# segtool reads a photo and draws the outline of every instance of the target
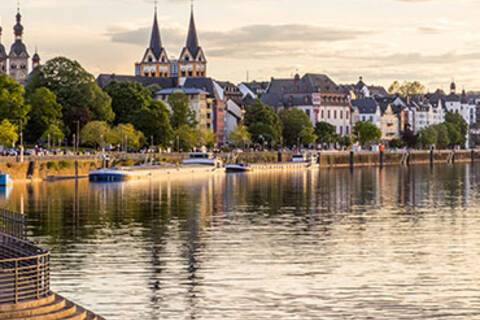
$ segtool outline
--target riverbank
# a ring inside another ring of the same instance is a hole
[[[389,166],[406,166],[420,164],[446,164],[471,162],[480,160],[480,150],[461,150],[455,151],[408,151],[379,153],[375,152],[323,151],[314,153],[319,157],[315,167],[324,168],[331,168]],[[99,156],[84,156],[77,158],[56,156],[54,157],[27,157],[23,163],[18,162],[15,158],[0,158],[0,171],[7,173],[16,181],[49,180],[68,179],[78,177],[87,177],[90,171],[102,168],[103,162]],[[278,169],[279,164],[283,164],[287,170],[293,154],[289,152],[245,152],[233,155],[229,153],[225,153],[217,155],[226,163],[235,162],[253,164],[257,166],[259,170],[268,170],[272,168]],[[154,161],[170,164],[179,164],[183,159],[187,158],[189,154],[111,154],[110,166],[131,166],[140,165],[147,162]]]

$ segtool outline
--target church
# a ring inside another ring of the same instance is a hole
[[[186,78],[206,77],[207,67],[207,63],[204,52],[200,45],[195,23],[193,6],[192,4],[190,20],[186,42],[184,48],[182,49],[178,59],[170,59],[162,43],[160,30],[157,17],[157,6],[155,6],[154,20],[151,34],[150,43],[143,56],[140,62],[135,64],[135,75],[139,76],[157,78],[175,78],[179,79]]]
[[[29,62],[30,56],[26,46],[23,41],[24,28],[22,24],[22,16],[18,7],[16,18],[16,23],[13,28],[14,34],[14,41],[8,54],[5,47],[2,43],[1,38],[3,29],[0,25],[0,74],[8,74],[18,82],[24,84],[26,81],[31,70],[33,70],[40,64],[40,57],[36,51],[31,60],[31,69]]]

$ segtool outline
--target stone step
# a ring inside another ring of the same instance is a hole
[[[61,310],[66,307],[66,302],[62,297],[55,296],[55,300],[51,303],[43,305],[14,311],[6,312],[0,312],[0,319],[19,319],[39,315],[46,314]]]
[[[55,294],[52,294],[47,297],[38,300],[34,300],[26,302],[24,302],[16,304],[3,304],[5,305],[0,304],[0,314],[6,312],[10,312],[39,307],[53,303],[56,299],[57,298]]]
[[[75,315],[77,311],[77,307],[74,304],[67,302],[64,308],[61,309],[56,311],[39,315],[36,315],[31,317],[21,318],[23,320],[55,320],[66,319],[71,316]]]

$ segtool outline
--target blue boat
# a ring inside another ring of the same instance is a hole
[[[5,173],[0,173],[0,187],[7,187],[11,185],[12,183],[12,181],[9,175]]]

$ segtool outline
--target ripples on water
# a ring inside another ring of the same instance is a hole
[[[463,166],[430,168],[421,166],[408,169],[393,168],[356,170],[353,174],[345,170],[216,176],[174,181],[133,182],[115,185],[66,182],[44,183],[25,186],[17,184],[7,201],[9,207],[19,210],[22,199],[29,218],[29,233],[35,240],[52,249],[53,289],[111,319],[411,319],[480,319],[480,287],[479,252],[480,244],[479,197],[480,167]]]

